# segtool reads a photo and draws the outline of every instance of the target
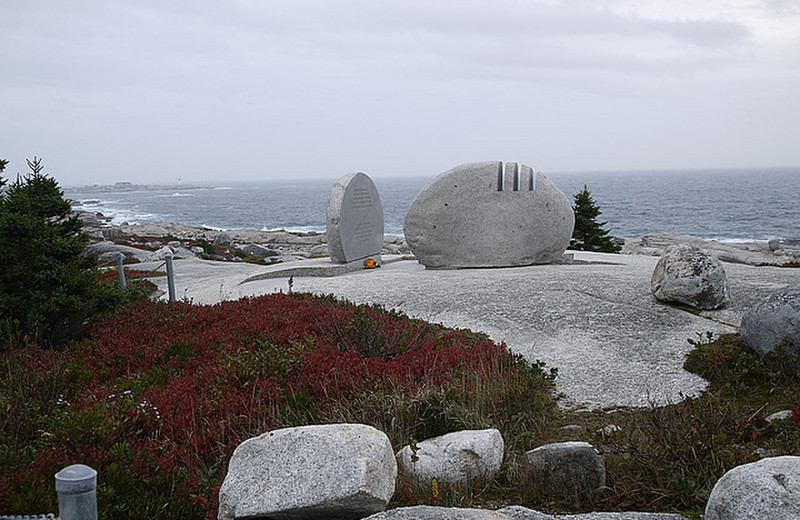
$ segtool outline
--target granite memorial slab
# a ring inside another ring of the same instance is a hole
[[[561,260],[570,240],[574,225],[574,213],[566,196],[555,184],[542,174],[523,164],[492,161],[463,164],[441,174],[423,188],[412,202],[404,222],[404,231],[407,242],[420,263],[431,269],[448,269],[520,266],[553,263]]]
[[[327,206],[327,225],[328,253],[333,263],[348,263],[362,261],[370,257],[378,260],[383,246],[384,232],[384,217],[382,204],[376,187],[370,177],[360,171],[343,176],[337,180],[330,190]]]

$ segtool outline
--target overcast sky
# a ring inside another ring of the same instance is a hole
[[[359,169],[373,176],[435,175],[463,162],[486,160],[520,161],[544,172],[776,166],[800,166],[800,0],[341,0],[1,0],[0,13],[0,157],[11,161],[5,175],[25,171],[25,157],[42,156],[47,170],[64,185],[116,182],[177,182],[304,177],[333,178]]]

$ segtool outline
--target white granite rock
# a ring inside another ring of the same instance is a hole
[[[306,426],[271,431],[243,442],[234,452],[229,464],[228,471],[219,493],[219,520],[232,520],[236,518],[265,517],[278,519],[315,517],[344,519],[359,518],[384,510],[394,492],[397,467],[390,443],[385,434],[372,427],[359,424],[333,424]]]
[[[761,300],[745,313],[741,320],[740,334],[748,345],[760,355],[774,354],[782,358],[790,364],[794,364],[796,356],[800,355],[800,285],[789,287],[776,291],[766,298]],[[777,353],[779,346],[782,351]]]
[[[404,229],[407,242],[419,262],[431,269],[451,269],[481,267],[504,267],[551,263],[559,261],[569,243],[574,225],[574,212],[564,193],[543,175],[522,164],[491,161],[463,164],[441,174],[423,188],[412,202],[405,218]]]
[[[168,246],[163,246],[157,250],[152,252],[145,257],[144,262],[151,261],[161,261],[166,259],[168,255],[174,255],[175,253],[172,247]]]
[[[713,488],[705,510],[705,520],[800,520],[800,456],[781,456],[781,457],[767,458],[734,468],[723,475]]]
[[[510,520],[508,516],[502,514],[494,511],[481,509],[453,508],[428,506],[414,506],[394,509],[372,515],[363,520]]]
[[[670,246],[658,262],[651,277],[651,292],[660,301],[685,304],[698,309],[712,310],[721,307],[728,297],[727,277],[720,261],[716,258],[706,254],[698,248],[684,244]]]
[[[341,177],[332,185],[327,203],[327,243],[329,255],[333,263],[349,263],[363,260],[369,257],[379,257],[383,245],[384,235],[384,217],[382,204],[377,188],[369,176],[361,172],[356,172]]]
[[[593,490],[605,486],[606,480],[605,466],[603,459],[594,447],[590,443],[579,441],[571,441],[547,444],[536,448],[525,453],[527,477],[538,485],[563,489],[576,489]]]
[[[685,517],[677,514],[663,513],[631,512],[597,512],[569,515],[550,515],[520,506],[509,506],[496,511],[505,515],[514,520],[689,520]]]
[[[792,420],[794,414],[792,410],[782,410],[769,415],[765,419],[768,423],[772,423],[780,421]]]
[[[504,452],[504,441],[499,431],[495,429],[485,430],[465,430],[451,433],[419,442],[414,451],[411,446],[406,446],[397,453],[397,460],[400,473],[420,482],[429,482],[434,478],[441,482],[466,482],[475,478],[491,476],[499,470],[502,464]]]
[[[216,245],[226,247],[232,245],[233,241],[232,236],[227,232],[223,231],[216,235],[213,241],[213,245]]]

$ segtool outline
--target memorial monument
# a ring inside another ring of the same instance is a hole
[[[375,185],[369,176],[361,172],[341,176],[330,189],[327,207],[327,230],[328,252],[332,262],[342,264],[365,261],[369,257],[379,262],[384,238],[384,218],[381,200]]]
[[[491,161],[463,164],[441,174],[423,188],[412,202],[404,221],[404,231],[407,242],[420,263],[431,269],[446,269],[519,266],[559,262],[570,241],[574,225],[574,213],[566,196],[551,180],[528,166],[512,162]]]

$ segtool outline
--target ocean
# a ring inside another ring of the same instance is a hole
[[[725,241],[767,240],[773,238],[800,241],[800,168],[764,168],[756,169],[692,170],[629,172],[544,172],[570,199],[586,184],[603,213],[599,217],[614,236],[631,237],[662,231]],[[65,196],[76,201],[78,208],[112,217],[112,223],[150,223],[168,221],[217,229],[283,229],[297,231],[325,231],[325,208],[329,190],[337,177],[326,179],[303,179],[230,182],[226,181],[197,185],[201,189],[182,189],[178,186],[168,190],[96,193],[65,188]],[[420,189],[436,176],[424,177],[373,177],[384,207],[386,234],[401,234],[404,216],[411,202]]]

